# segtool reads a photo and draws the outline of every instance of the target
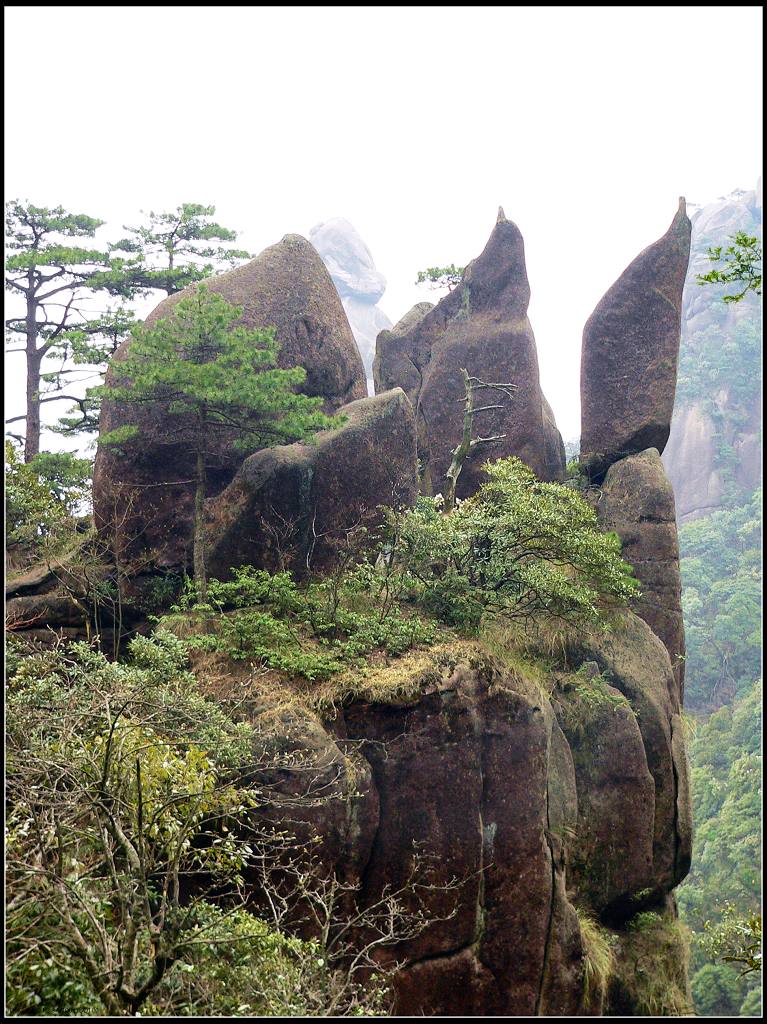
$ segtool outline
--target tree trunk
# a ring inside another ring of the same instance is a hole
[[[203,451],[199,450],[197,454],[197,471],[195,497],[193,553],[194,573],[198,603],[205,603],[207,596],[207,580],[205,564],[205,539],[204,504],[206,487],[205,472],[205,461]]]
[[[462,440],[459,445],[453,452],[453,457],[446,475],[447,479],[447,486],[444,498],[444,513],[450,513],[454,510],[457,482],[465,460],[471,448],[471,439],[473,412],[473,391],[467,370],[461,369],[466,393]]]
[[[29,282],[30,290],[27,294],[26,335],[26,361],[27,365],[26,398],[25,462],[29,463],[40,450],[40,377],[42,356],[37,350],[37,335],[36,304],[31,293],[33,283],[30,271]]]

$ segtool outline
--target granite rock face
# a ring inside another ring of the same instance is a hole
[[[208,287],[244,309],[240,322],[250,328],[275,327],[280,347],[278,366],[286,368],[300,364],[308,370],[303,392],[325,398],[324,409],[329,413],[367,394],[363,365],[337,292],[321,259],[307,240],[297,235],[288,235],[246,265],[206,281]],[[104,400],[101,416],[103,434],[125,424],[138,424],[142,440],[121,456],[100,447],[94,469],[94,513],[101,531],[119,534],[115,542],[131,562],[150,561],[158,567],[185,566],[190,560],[193,514],[194,461],[185,438],[183,417],[171,415],[161,402],[134,407]],[[208,461],[208,493],[214,495],[230,484],[244,456],[233,447],[234,433],[223,428],[211,434]],[[147,318],[148,326],[172,313],[173,307],[191,290],[187,289],[164,300]],[[112,373],[131,343],[129,338],[114,356]]]
[[[416,307],[391,331],[384,332],[378,337],[375,369],[376,391],[400,385],[414,404],[416,415],[423,489],[428,495],[442,492],[453,451],[461,439],[464,391],[461,369],[487,382],[513,383],[517,387],[512,400],[475,417],[475,436],[505,435],[501,442],[485,449],[466,462],[458,482],[457,497],[465,497],[475,491],[483,479],[481,464],[488,458],[518,455],[541,479],[552,479],[544,425],[544,401],[541,393],[535,340],[527,315],[530,293],[526,271],[523,239],[517,227],[500,211],[495,227],[482,254],[468,265],[460,283],[422,316],[423,303]]]
[[[681,582],[678,539],[673,488],[665,473],[662,461],[656,449],[650,449],[612,464],[604,480],[597,510],[602,529],[617,532],[622,542],[622,557],[633,566],[643,594],[634,603],[634,609],[667,647],[681,699],[683,691],[685,642],[681,600]]]
[[[323,260],[339,293],[362,358],[369,383],[372,383],[376,338],[379,332],[391,327],[391,321],[376,305],[385,292],[386,280],[376,269],[371,253],[354,227],[345,218],[337,217],[311,228],[309,239]]]
[[[245,460],[229,487],[207,503],[208,569],[213,577],[227,578],[230,568],[246,563],[273,571],[291,570],[300,576],[310,570],[328,569],[350,530],[377,522],[377,505],[412,505],[417,494],[415,432],[412,408],[400,388],[376,396],[355,401],[338,410],[348,419],[342,427],[316,435],[311,442],[265,449]]]
[[[683,199],[667,233],[637,256],[602,298],[584,327],[581,368],[582,430],[580,456],[594,482],[600,482],[612,462],[654,446],[662,453],[669,436],[677,376],[682,294],[689,257],[691,228]]]
[[[594,1014],[600,1007],[588,1002],[584,978],[584,945],[576,906],[599,919],[618,939],[630,933],[630,920],[639,910],[662,908],[689,866],[689,798],[676,693],[667,652],[645,623],[627,611],[615,632],[569,652],[579,668],[553,677],[551,698],[529,677],[477,643],[443,644],[370,670],[361,692],[323,723],[325,739],[314,718],[307,717],[305,741],[299,723],[292,729],[290,748],[322,753],[322,782],[334,765],[338,774],[332,799],[317,803],[309,813],[308,830],[319,836],[323,868],[356,887],[357,906],[373,906],[385,891],[403,890],[406,905],[415,910],[415,895],[407,886],[416,869],[427,926],[381,956],[404,964],[394,980],[397,1015],[533,1016]],[[354,786],[346,781],[345,757],[354,756]],[[570,695],[589,686],[589,699],[572,705]]]

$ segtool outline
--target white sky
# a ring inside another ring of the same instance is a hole
[[[228,7],[10,7],[6,7],[6,196],[101,217],[114,238],[122,225],[138,222],[140,209],[170,210],[185,201],[216,204],[218,221],[241,232],[238,243],[254,252],[333,216],[345,216],[357,228],[389,285],[380,305],[393,321],[432,294],[413,285],[418,270],[434,264],[464,264],[481,252],[501,205],[524,234],[532,298],[529,314],[537,340],[542,382],[565,439],[579,435],[579,368],[582,325],[604,292],[636,254],[668,228],[680,194],[702,205],[738,187],[752,189],[761,170],[761,7]],[[22,383],[20,356],[13,356],[12,394],[6,401],[9,416]],[[60,415],[67,403],[47,406]]]

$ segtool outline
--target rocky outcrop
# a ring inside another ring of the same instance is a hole
[[[672,663],[680,697],[683,692],[685,643],[681,599],[681,582],[678,541],[673,490],[656,449],[649,449],[639,454],[620,460],[611,466],[603,483],[597,508],[600,525],[607,531],[615,531],[621,539],[623,556],[633,567],[642,591],[641,597],[634,602],[634,609],[666,646]]]
[[[723,295],[735,293],[733,286],[699,285],[697,277],[714,267],[708,257],[709,246],[727,247],[738,230],[759,238],[763,232],[760,188],[711,203],[693,214],[690,264],[683,296],[679,383],[669,439],[662,459],[674,488],[678,522],[684,523],[714,512],[739,493],[746,497],[760,484],[762,475],[761,407],[761,300],[751,292],[735,305],[722,302]]]
[[[377,334],[391,327],[391,321],[376,304],[385,293],[386,279],[376,269],[371,253],[353,226],[345,218],[337,217],[311,228],[309,239],[323,260],[339,293],[364,364],[369,391],[372,395],[373,364]]]
[[[324,397],[326,413],[367,395],[362,363],[337,292],[322,261],[307,240],[297,235],[288,235],[246,265],[207,281],[208,288],[243,308],[241,323],[250,328],[275,327],[280,347],[278,365],[284,368],[299,365],[306,368],[305,394]],[[101,415],[102,434],[126,424],[138,425],[142,441],[120,456],[100,447],[94,471],[94,513],[101,531],[118,533],[123,557],[136,565],[145,563],[167,568],[187,565],[192,536],[194,461],[185,437],[183,416],[173,415],[160,402],[133,407],[104,400]],[[244,457],[232,446],[237,433],[221,428],[211,435],[208,457],[208,493],[214,495],[229,485]],[[177,302],[189,292],[189,288],[164,300],[147,318],[148,326],[171,313]],[[112,361],[115,371],[131,340],[122,345]]]
[[[417,494],[415,432],[412,408],[400,388],[344,406],[338,411],[347,421],[340,429],[319,433],[309,442],[262,450],[246,459],[229,487],[207,503],[208,569],[213,577],[225,578],[232,567],[248,564],[274,571],[290,569],[300,575],[310,569],[328,569],[352,532],[373,525],[378,519],[377,506],[411,505]]]
[[[666,648],[646,623],[636,615],[626,611],[611,631],[582,638],[573,660],[593,660],[610,685],[624,696],[634,713],[643,744],[647,767],[654,784],[653,814],[645,819],[645,828],[652,820],[652,864],[648,894],[644,885],[642,899],[668,892],[682,881],[689,870],[692,843],[690,799],[684,750],[684,739],[679,720],[681,702]],[[635,847],[613,833],[612,841],[616,846],[614,866],[615,873],[638,871],[646,846]],[[625,899],[617,905],[625,914],[627,903]],[[639,890],[632,894],[639,903]],[[639,815],[639,804],[633,813]]]
[[[523,240],[518,228],[499,211],[498,221],[482,254],[468,265],[459,284],[435,306],[422,314],[422,303],[392,330],[379,335],[374,369],[376,391],[400,385],[415,407],[423,490],[430,495],[443,491],[453,451],[461,439],[464,392],[461,369],[488,382],[514,383],[517,388],[512,399],[475,417],[475,436],[504,435],[503,439],[466,463],[458,482],[458,498],[474,493],[483,477],[481,465],[484,459],[515,455],[528,464],[541,479],[552,479],[552,462],[547,456],[547,437],[534,336],[527,315],[530,293],[526,271]]]
[[[302,727],[298,711],[278,749],[305,750],[320,765],[318,778],[329,798],[315,803],[298,825],[301,837],[318,834],[322,871],[335,873],[356,890],[356,907],[373,906],[385,892],[400,892],[404,907],[423,910],[425,926],[380,956],[404,964],[395,978],[397,1015],[578,1015],[595,1009],[586,1003],[582,914],[594,915],[621,940],[637,910],[665,908],[669,891],[684,877],[689,861],[689,805],[682,733],[677,730],[678,704],[667,652],[645,623],[627,611],[613,633],[594,638],[568,652],[570,662],[581,669],[557,672],[546,685],[520,661],[491,655],[479,642],[445,644],[369,669],[322,727],[309,712]],[[625,981],[622,998],[631,999],[631,985]]]
[[[690,249],[690,224],[683,199],[666,235],[641,252],[600,301],[584,327],[581,368],[581,461],[587,468],[592,481],[599,483],[613,462],[653,446],[662,452],[668,439],[674,403],[680,336],[681,302]]]

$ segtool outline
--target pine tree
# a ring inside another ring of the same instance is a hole
[[[201,284],[192,294],[176,303],[173,314],[150,327],[137,327],[125,357],[119,360],[119,379],[94,390],[113,401],[130,403],[134,407],[144,403],[164,403],[171,415],[163,419],[163,442],[176,443],[180,431],[195,458],[194,571],[198,601],[206,602],[204,502],[206,496],[207,458],[216,451],[215,438],[221,432],[237,432],[235,446],[246,452],[303,438],[312,432],[337,426],[341,420],[322,414],[322,397],[309,397],[295,391],[307,379],[304,368],[275,369],[278,345],[274,328],[259,330],[234,325],[243,311]],[[100,444],[121,446],[142,441],[139,427],[127,424],[101,437]]]
[[[84,214],[67,213],[63,207],[45,208],[14,200],[6,204],[6,290],[23,299],[25,308],[6,320],[8,353],[24,353],[26,360],[26,413],[9,418],[6,423],[25,421],[25,436],[12,435],[25,442],[25,461],[30,462],[40,451],[41,405],[62,400],[82,401],[77,395],[67,393],[82,377],[82,369],[67,363],[78,347],[87,343],[93,355],[106,341],[114,311],[106,317],[88,306],[98,292],[129,299],[139,291],[131,262],[113,256],[105,249],[80,245],[80,239],[92,238],[104,222]],[[47,369],[51,364],[45,361],[55,358],[61,362],[57,369]]]
[[[170,295],[215,273],[234,266],[239,262],[251,258],[249,252],[225,246],[214,246],[202,244],[214,241],[233,243],[238,233],[213,221],[216,206],[206,206],[196,203],[184,203],[171,212],[148,214],[148,223],[137,227],[123,227],[129,236],[110,246],[112,253],[124,253],[141,264],[137,279],[147,288],[160,290]]]

